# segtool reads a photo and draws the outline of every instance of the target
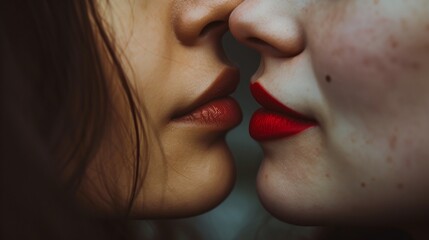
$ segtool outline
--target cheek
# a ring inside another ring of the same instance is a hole
[[[328,27],[317,30],[313,29],[314,34],[309,42],[313,63],[320,88],[334,113],[339,111],[364,118],[380,119],[380,117],[394,117],[399,114],[403,113],[404,105],[420,105],[421,96],[425,96],[429,86],[427,82],[429,63],[429,42],[420,39],[429,39],[429,36],[424,36],[419,33],[409,31],[405,35],[402,20],[392,19],[385,17],[368,14],[367,18],[353,16],[343,19],[339,22],[332,22]]]
[[[361,104],[373,104],[373,99],[379,92],[388,90],[394,86],[397,81],[397,75],[393,74],[396,67],[394,62],[398,58],[400,54],[389,49],[380,40],[376,44],[371,42],[371,38],[376,38],[365,32],[371,32],[372,29],[356,30],[356,32],[346,32],[348,31],[334,33],[320,39],[326,39],[315,44],[313,57],[320,86],[328,99],[332,101],[336,101],[340,99],[348,101],[348,100],[361,101]]]
[[[309,41],[313,64],[319,87],[328,105],[327,123],[326,130],[331,150],[336,148],[332,156],[343,159],[352,164],[354,168],[363,167],[362,171],[368,171],[367,166],[371,165],[377,168],[387,166],[391,169],[408,169],[406,167],[419,165],[424,169],[428,169],[429,153],[427,149],[429,138],[425,135],[429,130],[427,123],[429,104],[429,79],[429,34],[423,36],[418,27],[414,32],[409,29],[405,35],[401,20],[384,18],[377,16],[370,16],[364,19],[353,16],[344,19],[340,22],[331,22],[329,28],[311,29],[315,33]],[[364,165],[358,158],[368,160]]]

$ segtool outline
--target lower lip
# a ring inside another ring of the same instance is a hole
[[[230,97],[225,98],[217,99],[207,103],[199,107],[190,113],[179,118],[174,120],[174,122],[177,122],[202,126],[206,126],[213,127],[219,129],[227,129],[232,128],[236,126],[240,123],[242,119],[242,115],[241,110],[238,104],[234,99]]]
[[[307,129],[317,125],[314,121],[295,119],[275,112],[269,111],[265,109],[260,109],[254,113],[250,121],[249,131],[252,138],[258,141],[263,141],[272,140],[280,138],[290,137],[295,135]]]

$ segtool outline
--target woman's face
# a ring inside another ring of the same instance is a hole
[[[265,155],[258,176],[258,191],[265,207],[280,219],[300,224],[373,224],[400,221],[417,221],[428,213],[429,207],[429,42],[429,1],[423,0],[406,1],[400,0],[247,0],[234,10],[230,19],[231,31],[238,40],[258,50],[262,56],[260,68],[252,79],[252,93],[266,109],[255,114],[251,122],[250,131],[252,136],[261,142]],[[291,113],[286,107],[302,114]]]
[[[140,217],[176,217],[197,214],[212,208],[225,198],[233,186],[235,173],[232,156],[225,142],[225,133],[241,122],[241,112],[236,102],[228,97],[235,89],[239,80],[238,71],[226,60],[221,44],[221,38],[228,28],[228,19],[231,12],[241,0],[136,0],[130,1],[114,0],[107,3],[100,1],[100,7],[103,18],[113,33],[113,38],[137,98],[146,108],[149,139],[149,149],[143,155],[147,154],[148,159],[142,158],[142,164],[147,164],[145,174],[142,170],[143,185],[137,191],[132,215]],[[129,155],[120,156],[124,149],[114,149],[130,139],[119,138],[113,134],[107,147],[102,148],[101,157],[90,166],[89,183],[94,182],[93,189],[105,184],[110,195],[106,197],[106,193],[100,187],[100,199],[105,198],[104,208],[109,208],[111,199],[126,203],[131,190],[135,145],[124,146]],[[126,131],[132,131],[132,123],[127,118],[121,127]],[[106,173],[98,171],[99,165],[105,165],[109,173],[101,181],[99,176]],[[113,122],[113,127],[120,127],[122,117],[118,116],[119,121]]]

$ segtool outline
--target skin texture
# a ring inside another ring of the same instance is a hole
[[[381,225],[402,226],[426,224],[429,211],[429,149],[429,123],[429,13],[429,2],[425,0],[404,1],[400,0],[346,0],[342,1],[322,0],[247,0],[234,10],[230,19],[231,32],[241,42],[258,50],[262,56],[260,68],[252,78],[252,82],[258,82],[273,96],[285,105],[318,121],[319,125],[292,137],[269,141],[261,143],[265,156],[260,168],[257,182],[259,195],[265,207],[274,215],[287,222],[308,225]]]
[[[225,68],[231,68],[230,64],[224,56],[220,41],[222,36],[228,30],[228,18],[231,12],[241,1],[221,0],[210,1],[202,0],[137,0],[133,1],[113,0],[108,3],[100,1],[100,11],[112,35],[138,101],[146,106],[149,141],[148,159],[143,159],[143,168],[139,177],[143,183],[138,189],[131,215],[138,218],[180,217],[198,214],[213,208],[227,196],[233,186],[235,174],[232,156],[225,142],[224,136],[233,126],[221,130],[205,126],[176,123],[172,120],[178,109],[187,108],[210,87]],[[130,129],[129,119],[120,112],[114,118],[112,125],[113,130],[109,133],[97,159],[91,165],[83,182],[83,190],[88,195],[92,205],[108,214],[113,214],[116,210],[124,208],[129,196],[133,170],[132,166],[134,145],[127,145]],[[119,106],[126,103],[112,82],[113,95]]]

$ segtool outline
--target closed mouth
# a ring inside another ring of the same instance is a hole
[[[252,94],[258,103],[259,103],[264,107],[254,113],[250,122],[249,129],[251,137],[258,141],[263,141],[293,136],[311,127],[319,125],[316,120],[302,114],[283,104],[267,92],[258,82],[251,84],[251,90]]]
[[[177,122],[189,124],[206,125],[228,129],[237,125],[241,122],[242,116],[241,110],[236,101],[228,95],[233,93],[237,87],[239,82],[239,71],[235,68],[228,67],[221,72],[210,87],[190,104],[182,109],[178,110],[172,117],[172,121],[177,123]]]

